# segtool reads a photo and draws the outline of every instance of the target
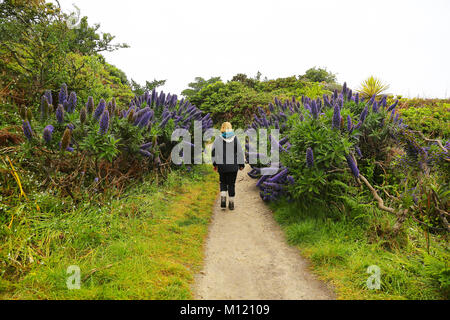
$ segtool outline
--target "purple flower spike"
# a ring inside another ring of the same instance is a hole
[[[102,135],[107,133],[109,126],[110,118],[108,110],[104,110],[104,111],[101,116],[99,124],[100,124],[99,133],[102,134]]]
[[[394,123],[398,123],[397,122],[399,118],[399,114],[396,114],[395,118],[394,119]]]
[[[362,158],[362,154],[360,148],[357,146],[355,146],[355,150],[357,154],[360,158]]]
[[[391,113],[390,118],[389,120],[392,121],[392,118],[393,120],[395,113],[396,115],[396,111],[395,108],[394,108]]]
[[[311,148],[309,146],[306,151],[306,162],[308,167],[312,167],[314,165],[314,161],[313,152]]]
[[[378,105],[376,101],[374,101],[372,107],[372,109],[374,113],[378,112]]]
[[[67,99],[68,95],[67,88],[67,86],[64,82],[61,86],[58,98],[60,99],[58,100],[59,104],[64,104],[64,103]]]
[[[341,119],[340,113],[340,109],[338,105],[335,105],[334,107],[334,111],[332,121],[332,128],[335,129],[340,129],[340,117]]]
[[[383,96],[379,104],[380,107],[381,105],[384,109],[386,107],[387,103],[386,101],[387,97],[388,96],[384,95]]]
[[[58,123],[62,124],[64,121],[64,109],[62,105],[60,104],[59,104],[55,112],[55,115]]]
[[[43,139],[44,139],[46,143],[50,143],[51,139],[52,139],[52,135],[54,128],[52,125],[48,125],[44,128],[43,135]]]
[[[361,113],[360,117],[360,121],[361,123],[364,122],[365,119],[368,113],[368,107],[366,106],[364,110]]]
[[[153,114],[149,111],[150,112],[146,112],[142,117],[139,123],[138,122],[138,126],[142,128],[148,125],[149,122],[152,115]]]
[[[311,106],[311,113],[313,118],[316,119],[318,118],[318,112],[317,107],[315,101],[312,101]]]
[[[23,132],[26,138],[31,141],[33,132],[32,131],[31,126],[28,120],[24,120],[26,121],[22,121],[22,126]]]
[[[71,92],[68,101],[68,108],[70,113],[71,113],[75,110],[77,103],[77,97],[75,93],[76,92]]]
[[[44,94],[47,99],[48,103],[51,105],[53,104],[52,95],[52,94],[51,90],[46,90]]]
[[[106,107],[106,103],[104,99],[101,99],[94,113],[94,118],[98,120],[103,113]]]
[[[351,155],[347,155],[345,156],[349,167],[351,170],[353,175],[357,178],[359,177],[359,171],[355,162],[352,156]]]
[[[152,142],[148,142],[146,143],[141,145],[140,148],[141,149],[145,150],[146,149],[150,148],[152,146]]]
[[[352,128],[352,120],[349,114],[347,117],[347,129],[349,132]]]
[[[396,100],[387,110],[388,112],[393,110],[397,105],[399,101],[400,100]]]

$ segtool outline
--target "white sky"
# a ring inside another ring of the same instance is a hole
[[[129,43],[130,48],[104,54],[108,61],[126,72],[128,77],[143,84],[145,80],[167,79],[164,91],[179,94],[197,76],[208,78],[212,76],[221,76],[223,80],[228,80],[237,73],[245,73],[250,76],[255,76],[258,70],[269,79],[302,74],[309,68],[315,66],[324,67],[337,74],[339,83],[346,81],[351,88],[356,89],[363,80],[372,74],[380,78],[391,86],[389,92],[411,97],[450,97],[450,0],[338,0],[191,0],[129,1],[101,0],[59,0],[66,14],[74,10],[73,3],[80,8],[82,16],[87,16],[90,24],[101,23],[101,31],[108,32],[116,36],[116,41]]]

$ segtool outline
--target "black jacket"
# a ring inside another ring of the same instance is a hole
[[[212,149],[212,161],[213,165],[218,167],[218,173],[233,172],[237,172],[241,168],[245,167],[244,156],[243,150],[241,144],[236,136],[226,139],[221,136],[215,138]]]

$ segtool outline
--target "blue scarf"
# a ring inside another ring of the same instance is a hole
[[[231,137],[234,136],[234,132],[232,131],[228,131],[230,132],[224,132],[222,133],[222,137],[226,139]]]

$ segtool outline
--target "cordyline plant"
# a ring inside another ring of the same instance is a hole
[[[374,77],[375,76],[370,76],[370,77],[363,81],[359,90],[360,94],[365,98],[369,98],[371,97],[380,95],[380,94],[389,89],[389,85],[385,84],[379,79]]]
[[[321,98],[313,99],[303,96],[298,102],[295,97],[283,102],[276,98],[269,104],[267,109],[259,108],[250,127],[254,129],[279,129],[281,136],[279,141],[270,141],[279,148],[280,156],[279,170],[271,176],[261,174],[265,166],[260,164],[252,166],[249,176],[256,179],[263,201],[273,201],[284,197],[291,200],[336,202],[341,201],[344,194],[359,193],[358,185],[365,185],[377,204],[378,208],[396,215],[397,222],[393,228],[394,233],[398,232],[406,216],[414,214],[420,204],[406,203],[404,198],[397,198],[390,194],[385,200],[373,185],[378,181],[389,177],[385,171],[391,169],[391,181],[394,186],[397,182],[398,171],[392,167],[397,162],[392,160],[388,150],[394,149],[407,150],[403,157],[416,157],[416,166],[423,173],[439,170],[439,166],[448,165],[449,159],[448,149],[439,141],[427,139],[422,143],[439,145],[439,152],[429,153],[427,147],[412,139],[405,139],[410,131],[396,111],[398,100],[388,107],[385,96],[377,97],[375,93],[366,100],[357,93],[353,93],[344,83],[342,92],[334,91],[331,96],[325,95]],[[448,230],[448,223],[444,214],[439,214],[443,227]],[[442,207],[436,208],[437,212],[447,210],[444,199],[439,199]],[[421,181],[420,175],[416,174],[408,183]],[[249,142],[245,147],[249,156]],[[385,186],[383,196],[389,194]],[[445,178],[445,174],[441,174],[440,179]]]

